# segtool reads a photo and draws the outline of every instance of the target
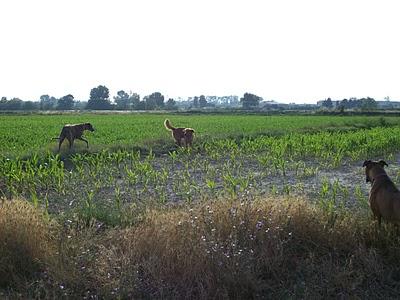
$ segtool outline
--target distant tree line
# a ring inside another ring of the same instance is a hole
[[[321,106],[328,109],[334,109],[341,110],[350,109],[369,110],[373,110],[377,108],[377,103],[374,98],[367,97],[365,98],[359,98],[361,99],[353,98],[345,99],[338,101],[332,101],[331,98],[327,98],[326,100],[322,101]]]
[[[211,105],[207,102],[207,101],[205,96],[203,95],[199,96],[195,96],[193,99],[193,103],[192,107],[195,108],[203,108]]]
[[[120,90],[113,98],[113,102],[110,98],[109,89],[103,84],[91,89],[88,101],[82,101],[76,100],[72,94],[68,94],[60,98],[54,97],[46,94],[39,97],[39,101],[24,101],[18,98],[7,99],[6,97],[2,97],[0,101],[0,110],[82,110],[86,109],[89,110],[174,110],[178,108],[178,103],[170,97],[167,101],[164,96],[159,92],[155,92],[149,95],[144,96],[142,100],[139,94]],[[240,101],[244,109],[255,109],[263,99],[256,95],[246,92]],[[186,108],[198,108],[215,107],[214,103],[208,102],[206,96],[202,95],[189,98],[190,103]]]
[[[90,90],[90,99],[86,102],[76,101],[73,95],[69,94],[57,99],[53,96],[45,95],[40,96],[39,101],[24,101],[18,98],[7,99],[6,97],[2,97],[0,101],[0,110],[70,110],[77,109],[100,110],[149,110],[164,109],[171,110],[176,109],[176,101],[171,98],[166,101],[163,95],[159,92],[155,92],[150,95],[146,96],[141,101],[139,94],[135,93],[128,93],[123,90],[118,91],[116,97],[115,95],[113,104],[110,99],[109,89],[106,86],[100,85]]]

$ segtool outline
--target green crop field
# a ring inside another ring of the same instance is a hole
[[[62,114],[58,115],[0,115],[0,264],[0,296],[31,298],[72,297],[129,298],[328,298],[339,293],[344,297],[394,298],[400,293],[400,285],[397,280],[398,268],[390,263],[400,260],[400,239],[389,224],[377,232],[368,207],[368,190],[362,165],[365,159],[383,159],[388,163],[387,172],[395,183],[400,183],[399,153],[400,145],[400,119],[396,117],[368,117],[151,114]],[[57,154],[57,142],[50,139],[56,137],[65,123],[91,122],[96,130],[86,134],[90,146],[87,151],[84,143],[77,141],[72,150],[68,150],[67,143]],[[162,124],[167,117],[176,126],[190,126],[196,130],[193,149],[178,148]],[[6,276],[14,271],[15,277]]]
[[[96,151],[106,149],[141,147],[150,148],[159,146],[169,141],[169,134],[162,125],[165,118],[169,118],[174,126],[191,127],[195,128],[198,139],[202,142],[210,137],[222,138],[229,137],[250,137],[264,134],[273,135],[282,135],[294,132],[313,132],[325,129],[343,129],[366,128],[378,126],[382,121],[389,124],[400,124],[399,117],[359,117],[303,116],[255,116],[233,115],[186,115],[136,114],[62,114],[58,115],[0,115],[0,154],[12,157],[30,155],[37,152],[55,152],[57,148],[57,141],[51,139],[58,136],[63,125],[70,123],[91,122],[95,128],[95,132],[87,134],[91,147]],[[84,150],[81,142],[77,140],[76,147],[80,150]]]

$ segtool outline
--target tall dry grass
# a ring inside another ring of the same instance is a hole
[[[29,215],[37,213],[31,206],[18,202],[6,204],[7,218],[15,220],[14,225],[8,225],[8,231],[17,230],[20,242],[8,242],[9,249],[24,248],[23,255],[14,256],[7,252],[9,259],[1,263],[6,272],[14,271],[19,266],[39,263],[34,269],[29,268],[31,274],[46,264],[51,283],[39,283],[40,290],[17,288],[6,294],[12,297],[18,292],[25,296],[45,298],[59,297],[88,298],[92,297],[126,299],[143,299],[156,298],[179,299],[186,298],[195,299],[310,298],[396,298],[400,293],[400,238],[391,225],[378,230],[365,211],[340,209],[327,211],[307,200],[290,198],[272,198],[247,201],[224,199],[182,206],[149,209],[141,222],[126,228],[102,228],[95,220],[89,225],[85,222],[72,222],[59,231],[57,260],[46,260],[54,253],[53,240],[46,232],[50,232],[49,226],[40,214],[33,219],[22,217],[17,221],[15,215]],[[30,224],[39,224],[33,233]],[[17,207],[27,211],[22,213]]]
[[[384,275],[388,270],[397,272],[397,266],[392,266],[390,262],[399,258],[399,239],[386,232],[379,235],[370,221],[363,216],[343,211],[332,215],[302,199],[269,199],[243,202],[230,200],[205,203],[189,208],[150,211],[144,223],[137,227],[111,231],[99,252],[99,256],[94,267],[93,280],[101,288],[97,291],[102,295],[143,298],[198,298],[202,299],[219,298],[237,299],[274,297],[337,297],[392,296],[400,291],[399,285],[384,292],[381,287],[389,284]]]
[[[0,200],[0,286],[14,286],[23,283],[38,272],[47,268],[56,254],[56,243],[54,235],[54,223],[50,222],[41,210],[34,208],[29,202],[22,200],[11,200],[13,201]]]

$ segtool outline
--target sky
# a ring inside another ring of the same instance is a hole
[[[242,95],[246,92],[253,93],[266,99],[287,103],[313,103],[329,97],[333,99],[372,97],[379,101],[388,95],[391,100],[400,100],[400,22],[399,13],[400,3],[396,0],[279,0],[136,0],[5,0],[0,2],[0,97],[36,100],[44,93],[58,98],[71,93],[77,100],[88,100],[91,89],[100,85],[108,86],[111,98],[120,90],[136,92],[143,97],[157,91],[169,98],[209,95]]]

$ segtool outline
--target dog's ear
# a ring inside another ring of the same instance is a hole
[[[88,128],[88,130],[93,131],[94,131],[94,129],[91,123],[86,123],[86,124]]]
[[[194,133],[194,130],[191,128],[186,128],[182,131],[186,134],[187,133]]]
[[[389,166],[388,165],[384,160],[380,160],[378,163],[383,167],[385,166]]]
[[[368,166],[371,162],[371,160],[365,160],[363,164],[363,168],[364,167]]]

